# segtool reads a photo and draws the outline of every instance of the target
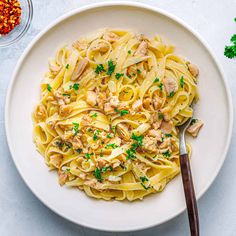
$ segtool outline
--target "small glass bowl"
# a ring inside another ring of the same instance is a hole
[[[4,47],[12,45],[14,43],[23,37],[23,36],[27,31],[28,30],[31,23],[32,18],[33,14],[33,5],[31,0],[18,0],[20,3],[21,9],[21,13],[20,24],[15,27],[12,31],[5,35],[1,35],[0,38],[0,47]]]

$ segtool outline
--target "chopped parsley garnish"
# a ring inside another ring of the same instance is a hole
[[[128,110],[121,110],[120,113],[121,116],[123,116],[129,113]]]
[[[94,141],[98,140],[98,137],[96,133],[94,133],[93,138]]]
[[[107,71],[105,70],[103,64],[99,64],[99,66],[98,64],[95,70],[95,73],[98,74],[102,72],[103,72]]]
[[[143,183],[146,181],[148,181],[148,178],[145,176],[141,176],[140,179]]]
[[[100,182],[102,182],[103,179],[101,174],[101,170],[98,168],[96,168],[94,172],[94,175],[96,179]]]
[[[192,125],[197,122],[197,119],[192,119],[190,125]]]
[[[104,167],[100,170],[103,172],[105,172],[109,170],[110,171],[114,170],[113,169],[110,165],[109,167]]]
[[[162,153],[164,155],[162,156],[168,157],[172,156],[171,155],[170,151],[168,150]]]
[[[157,86],[159,87],[162,92],[163,89],[163,84],[161,83]]]
[[[91,153],[92,154],[86,153],[85,156],[87,160],[89,160],[93,154]]]
[[[232,36],[230,40],[231,41],[233,45],[227,46],[225,46],[224,53],[225,56],[231,59],[235,57],[236,57],[236,34],[232,35]],[[235,21],[236,17],[234,20],[236,23],[236,19]]]
[[[150,187],[146,187],[143,183],[141,183],[142,187],[146,190],[150,189]]]
[[[65,172],[69,173],[70,172],[70,168],[66,168]]]
[[[127,155],[128,154],[126,158],[127,160],[131,159],[135,159],[136,158],[135,154],[136,152],[133,148],[129,148],[131,149],[126,150]]]
[[[77,135],[78,134],[79,124],[80,123],[73,122],[74,128],[73,126],[74,135]]]
[[[128,54],[131,54],[131,50],[128,50]]]
[[[80,148],[74,150],[76,151],[76,152],[80,154],[82,151],[82,149]]]
[[[47,84],[47,89],[50,93],[52,90],[52,88],[50,84]]]
[[[88,130],[88,132],[92,132],[92,128],[88,128],[87,132]]]
[[[107,137],[108,138],[112,138],[111,135],[112,134],[107,134],[106,138]]]
[[[172,134],[165,134],[165,137],[172,137]]]
[[[63,93],[62,95],[68,97],[69,99],[71,95],[69,94]]]
[[[171,98],[175,95],[175,92],[173,91],[169,93],[168,97]]]
[[[80,85],[77,83],[73,84],[75,85],[70,85],[70,87],[68,88],[72,89],[72,88],[77,91],[78,90]]]
[[[107,75],[112,75],[113,71],[114,73],[115,67],[117,65],[113,64],[113,61],[111,60],[109,60],[108,63],[108,68]]]
[[[164,118],[164,114],[162,113],[158,113],[158,117],[159,119],[163,119]]]
[[[67,64],[66,67],[66,69],[69,69],[69,64]]]
[[[131,138],[136,141],[137,141],[138,146],[142,146],[142,144],[144,136],[140,135],[141,136],[136,136],[136,135],[132,133],[132,137]]]
[[[155,78],[154,80],[154,84],[155,83],[159,82],[159,78]]]
[[[94,118],[97,117],[97,113],[93,113],[92,115],[89,115]]]
[[[112,126],[111,128],[114,134],[116,134],[116,126]]]
[[[140,74],[141,74],[141,70],[139,69],[137,69],[137,73]]]
[[[114,149],[118,147],[115,143],[110,143],[112,144],[108,144],[104,147],[106,148],[110,148]]]
[[[116,73],[115,76],[116,79],[118,80],[123,76],[125,75],[122,73]]]
[[[185,77],[181,76],[180,81],[180,87],[183,88],[184,86],[184,78]]]

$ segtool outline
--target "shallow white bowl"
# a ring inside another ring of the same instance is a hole
[[[39,199],[52,210],[69,220],[81,225],[100,230],[115,231],[128,231],[142,229],[163,223],[181,213],[185,208],[185,203],[181,180],[179,176],[169,183],[162,193],[149,196],[142,201],[131,202],[118,202],[114,201],[108,202],[89,198],[81,191],[64,187],[60,187],[57,183],[57,175],[47,169],[42,158],[36,150],[32,140],[32,128],[31,113],[34,106],[39,100],[39,85],[44,73],[47,69],[48,58],[54,55],[56,49],[66,43],[70,43],[82,35],[85,35],[100,28],[107,27],[130,29],[150,36],[157,33],[167,38],[176,45],[177,51],[199,66],[200,70],[199,84],[200,100],[197,106],[196,116],[204,120],[205,125],[197,139],[191,141],[193,148],[191,163],[196,193],[198,200],[206,191],[218,173],[226,156],[230,141],[232,130],[232,103],[230,93],[219,65],[205,43],[191,29],[178,19],[159,9],[137,3],[123,2],[95,4],[78,9],[65,15],[51,25],[47,29],[37,36],[33,42],[26,50],[19,61],[14,72],[8,91],[5,110],[5,122],[8,144],[17,169],[28,186]]]

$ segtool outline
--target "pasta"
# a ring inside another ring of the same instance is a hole
[[[44,158],[49,168],[58,172],[60,184],[81,189],[90,197],[107,200],[111,199],[132,201],[150,194],[163,191],[168,182],[180,173],[179,163],[178,126],[185,122],[192,114],[191,102],[198,100],[197,81],[198,70],[195,65],[174,54],[174,47],[164,43],[159,36],[148,38],[143,35],[138,35],[130,31],[110,29],[105,29],[89,37],[80,39],[73,43],[71,47],[65,46],[60,49],[54,58],[49,60],[49,69],[41,83],[41,98],[33,113],[34,133],[34,139],[37,149]],[[201,121],[196,120],[189,131],[195,137],[202,125]],[[192,150],[188,143],[187,147],[190,155]]]

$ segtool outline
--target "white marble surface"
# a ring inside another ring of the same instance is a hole
[[[55,214],[43,205],[30,191],[24,183],[18,173],[14,165],[9,152],[6,141],[4,127],[4,105],[6,92],[10,77],[16,62],[25,48],[34,37],[38,33],[48,25],[52,21],[66,12],[80,6],[99,1],[87,0],[33,0],[34,10],[34,15],[32,25],[29,31],[22,40],[13,46],[4,49],[0,49],[0,217],[0,235],[9,236],[16,235],[20,236],[37,235],[35,236],[48,235],[86,235],[90,236],[97,235],[138,235],[183,236],[188,235],[188,225],[186,212],[176,218],[160,226],[138,232],[122,233],[113,233],[101,232],[81,227],[67,221]],[[236,16],[236,0],[226,0],[222,1],[208,0],[143,0],[138,2],[144,2],[161,8],[170,12],[181,18],[201,34],[209,44],[217,56],[225,71],[232,92],[233,100],[236,101],[235,88],[236,90],[236,60],[229,60],[223,56],[223,50],[231,35],[236,32],[236,23],[232,21]],[[201,229],[202,235],[207,236],[236,236],[236,160],[233,155],[236,151],[236,136],[234,128],[232,143],[225,163],[220,173],[213,184],[208,191],[199,201],[199,206]],[[234,102],[234,109],[236,105],[236,102]]]

